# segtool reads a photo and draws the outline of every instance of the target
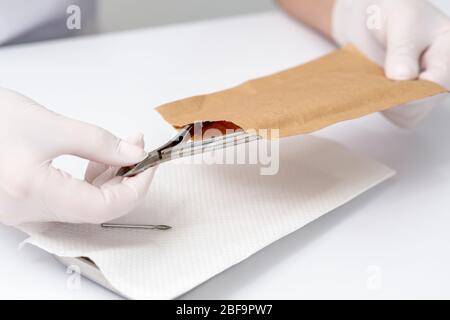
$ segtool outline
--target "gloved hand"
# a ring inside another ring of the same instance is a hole
[[[377,63],[384,66],[387,77],[394,80],[410,80],[418,78],[435,82],[450,90],[450,19],[425,0],[336,0],[333,15],[333,37],[338,44],[353,43],[363,52]],[[402,127],[411,127],[418,123],[431,109],[429,102],[417,103],[404,105],[384,112],[385,116],[396,124]],[[433,99],[434,104],[440,99]]]
[[[129,178],[115,177],[116,167],[132,165],[144,159],[146,155],[143,148],[143,139],[140,135],[125,142],[110,133],[98,127],[63,117],[48,110],[20,94],[4,89],[0,89],[0,222],[9,225],[18,225],[26,222],[53,221],[76,223],[101,223],[120,217],[137,207],[146,194],[153,176],[153,170],[149,170],[135,177]],[[52,166],[52,159],[68,154],[91,160],[86,173],[85,181],[73,178],[68,174]]]

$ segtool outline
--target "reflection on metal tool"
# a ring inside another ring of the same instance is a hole
[[[226,148],[253,141],[260,139],[260,136],[253,134],[249,134],[241,130],[233,133],[199,141],[192,141],[192,137],[201,136],[203,124],[201,121],[182,128],[177,135],[164,145],[157,149],[149,153],[146,159],[134,166],[120,169],[117,175],[125,177],[131,177],[159,164],[175,159]]]

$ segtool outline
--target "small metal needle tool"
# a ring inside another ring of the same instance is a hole
[[[158,230],[163,231],[171,229],[173,227],[166,225],[147,225],[127,224],[117,224],[105,223],[100,226],[104,228],[126,229],[135,229],[154,230]]]

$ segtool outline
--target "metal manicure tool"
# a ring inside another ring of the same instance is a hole
[[[143,172],[150,168],[165,162],[175,159],[226,148],[253,141],[260,139],[260,136],[253,134],[249,134],[242,130],[208,139],[202,139],[198,141],[193,141],[195,137],[202,137],[203,122],[197,122],[186,126],[178,132],[178,134],[164,145],[149,153],[146,159],[134,166],[120,169],[117,175],[125,177],[131,177]]]
[[[171,226],[163,225],[148,225],[128,224],[115,224],[105,223],[100,225],[104,228],[119,229],[136,229],[155,230],[162,230],[160,231],[168,230],[172,228]]]
[[[148,156],[141,162],[131,167],[124,167],[119,170],[117,176],[130,177],[137,175],[152,167],[171,160],[222,149],[258,140],[262,137],[254,134],[249,134],[242,130],[236,131],[232,133],[207,139],[201,139],[197,141],[196,137],[202,137],[204,123],[197,122],[186,126],[179,131],[176,136],[160,147],[148,153]],[[160,225],[102,224],[102,227],[107,228],[137,229],[160,230],[169,230],[171,226]]]

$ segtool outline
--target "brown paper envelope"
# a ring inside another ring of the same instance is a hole
[[[156,109],[169,123],[178,128],[197,121],[219,121],[221,128],[226,121],[246,130],[279,129],[281,137],[303,134],[315,131],[338,122],[357,118],[409,102],[447,92],[445,88],[431,82],[422,80],[406,81],[393,81],[386,78],[383,69],[372,62],[350,44],[312,62],[268,76],[248,81],[236,87],[215,93],[188,98],[160,106]]]

